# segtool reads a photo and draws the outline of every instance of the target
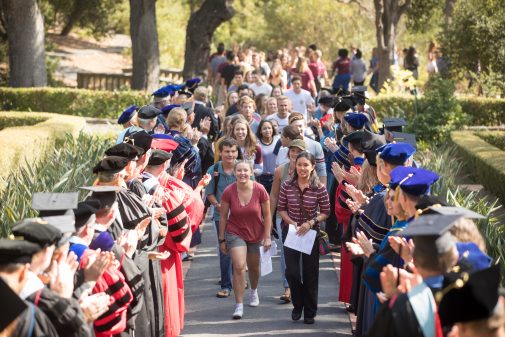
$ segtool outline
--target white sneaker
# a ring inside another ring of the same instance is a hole
[[[249,300],[249,306],[254,307],[258,306],[259,304],[259,298],[258,294],[257,289],[256,290],[252,290],[250,291]]]
[[[243,304],[241,303],[237,303],[235,307],[235,310],[232,317],[234,318],[232,319],[241,319],[243,315]]]

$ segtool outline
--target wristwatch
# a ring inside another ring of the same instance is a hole
[[[317,217],[313,219],[313,227],[317,225],[319,223],[319,219]]]
[[[224,239],[220,239],[218,240],[219,244],[226,242],[226,240]]]

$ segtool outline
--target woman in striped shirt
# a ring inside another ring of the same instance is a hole
[[[304,235],[311,229],[319,231],[319,223],[325,220],[330,213],[330,206],[328,194],[325,186],[320,183],[315,170],[315,156],[305,151],[298,155],[296,162],[296,168],[292,178],[283,183],[279,194],[278,211],[283,220],[283,239],[285,240],[288,229],[288,223],[297,226],[297,235]],[[292,312],[292,320],[300,320],[303,311],[305,324],[313,324],[317,312],[319,257],[318,242],[315,240],[310,256],[284,246],[284,251],[286,266],[286,275],[291,291],[291,297],[294,308]]]

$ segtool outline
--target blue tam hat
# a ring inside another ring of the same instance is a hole
[[[185,87],[190,88],[190,89],[197,85],[198,84],[202,81],[200,78],[191,78],[185,82]]]
[[[458,265],[465,265],[465,267],[469,269],[470,272],[474,272],[488,268],[491,266],[492,260],[488,255],[481,251],[477,245],[473,242],[457,242],[456,245],[459,254]]]
[[[382,146],[376,149],[376,151],[383,160],[394,165],[403,165],[409,157],[410,158],[417,150],[411,145],[407,143],[403,143],[399,142],[400,143],[390,143]]]
[[[178,104],[171,104],[173,105],[168,105],[162,108],[161,110],[163,115],[166,116],[168,115],[171,110],[177,107],[178,107],[182,106]]]
[[[152,93],[152,96],[158,97],[162,98],[170,96],[168,95],[173,95],[176,91],[181,90],[183,87],[183,85],[179,85],[169,84],[171,85],[164,86]]]
[[[105,231],[98,234],[98,235],[91,243],[89,247],[94,250],[101,249],[101,251],[110,251],[112,248],[114,244],[114,240],[110,234],[109,232]]]
[[[134,104],[125,109],[121,114],[118,119],[117,123],[119,124],[123,124],[131,120],[132,118],[135,114],[137,109],[137,105]]]
[[[363,129],[364,126],[367,121],[367,119],[365,115],[361,113],[349,113],[344,116],[344,119],[355,129]]]
[[[391,171],[390,175],[391,179],[389,184],[391,188],[395,188],[398,186],[405,192],[415,196],[419,196],[429,194],[431,185],[437,181],[439,177],[436,173],[423,169],[410,167],[398,166]]]

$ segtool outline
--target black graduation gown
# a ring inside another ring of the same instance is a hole
[[[150,336],[154,337],[161,336],[165,336],[164,311],[163,302],[164,304],[162,281],[161,265],[159,261],[153,261],[148,259],[148,252],[157,252],[158,241],[159,237],[159,229],[155,225],[151,223],[146,230],[145,234],[139,243],[138,249],[134,256],[134,260],[142,273],[145,284],[144,293],[144,305],[137,318],[137,323],[135,329],[135,335],[140,336]],[[147,193],[146,188],[139,179],[134,179],[128,183],[129,188],[140,198]]]
[[[38,337],[58,337],[58,334],[55,328],[47,316],[41,310],[31,303],[27,301],[24,302],[29,306],[17,319],[17,324],[16,328],[11,337],[25,337],[29,336]]]
[[[384,336],[393,337],[400,337],[404,336],[413,337],[425,337],[420,327],[411,304],[406,293],[398,296],[394,302],[388,301],[382,305],[377,314],[373,325],[366,336],[371,337],[380,337]]]
[[[83,337],[94,336],[93,332],[88,325],[77,301],[73,298],[67,299],[59,296],[51,290],[47,288],[43,288],[42,290],[34,293],[27,297],[28,301],[36,305],[40,310],[44,312],[58,333],[59,336],[78,337]]]

